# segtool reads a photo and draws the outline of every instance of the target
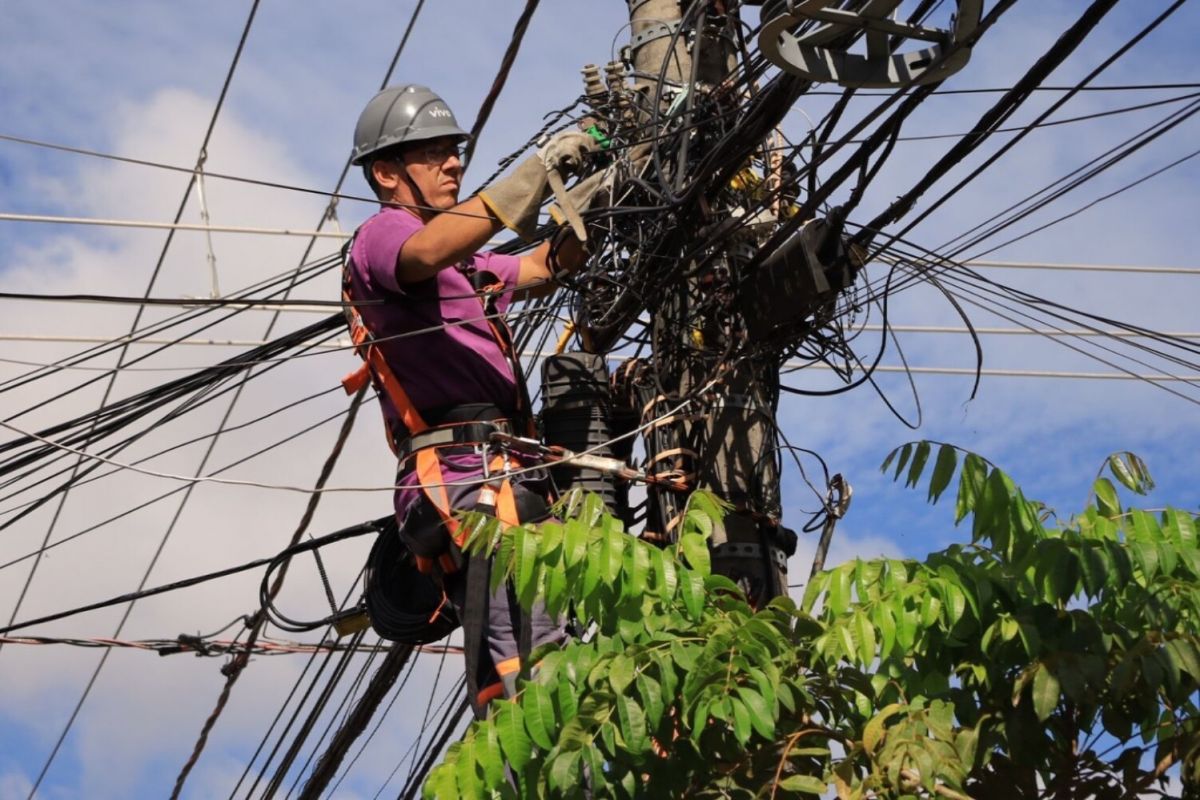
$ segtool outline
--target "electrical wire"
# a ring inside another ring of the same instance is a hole
[[[237,45],[201,145],[196,168],[198,172],[207,156],[207,147],[218,119],[257,12],[259,0],[254,0]],[[111,651],[105,650],[31,787],[28,797],[32,800],[58,754],[80,711],[105,664]],[[168,232],[144,294],[150,296],[174,237],[174,230]],[[19,613],[21,603],[36,574],[39,561],[35,560],[25,585],[14,607],[10,621]],[[196,181],[196,174],[192,174],[173,221],[179,223]],[[64,491],[47,530],[43,545],[48,542],[54,531],[67,497]],[[116,373],[114,372],[107,385],[101,405],[105,403],[115,384]],[[132,606],[128,606],[114,634],[114,639],[120,635]],[[139,307],[131,327],[131,332],[139,326],[144,307]],[[162,549],[161,544],[146,573],[147,578]],[[123,349],[117,363],[123,361],[127,350]]]
[[[0,629],[0,635],[30,627],[47,623],[116,605],[131,604],[141,599],[183,589],[268,565],[292,556],[347,539],[379,532],[381,523],[377,520],[348,527],[320,537],[291,545],[279,554],[196,576],[149,588],[144,587],[135,591],[28,620],[6,625]],[[116,640],[120,636],[109,637]]]

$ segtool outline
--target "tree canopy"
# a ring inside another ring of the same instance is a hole
[[[1119,798],[1167,795],[1167,774],[1178,775],[1187,797],[1196,797],[1200,776],[1200,547],[1194,515],[1173,508],[1156,513],[1123,506],[1116,486],[1141,495],[1154,485],[1145,465],[1131,453],[1109,457],[1083,512],[1063,518],[1024,494],[1005,473],[979,456],[940,443],[916,442],[893,451],[882,468],[938,503],[957,479],[953,519],[970,525],[970,539],[917,559],[853,560],[815,575],[799,604],[784,596],[754,610],[731,580],[711,573],[707,540],[724,515],[719,500],[697,492],[689,503],[677,544],[664,550],[628,535],[593,496],[560,508],[562,521],[500,531],[496,521],[474,516],[469,548],[496,552],[493,581],[511,580],[523,606],[541,598],[553,614],[571,610],[586,625],[583,637],[540,654],[540,665],[515,701],[500,703],[451,748],[425,784],[426,797],[788,797]]]

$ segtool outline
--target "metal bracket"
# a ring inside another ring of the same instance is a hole
[[[952,31],[930,28],[894,21],[891,16],[902,0],[864,0],[855,12],[830,7],[834,0],[769,0],[763,6],[759,44],[764,56],[782,69],[816,82],[829,82],[856,88],[890,88],[941,81],[963,68],[969,60],[972,49],[964,44],[977,30],[982,15],[982,0],[958,0]],[[860,55],[832,49],[830,45],[858,31],[865,31],[867,55]],[[908,52],[893,53],[889,41],[893,36],[931,42],[932,46]],[[822,23],[801,35],[794,32],[803,22]]]
[[[674,35],[679,28],[681,19],[670,23],[662,22],[652,24],[631,37],[629,45],[633,52],[642,46],[652,41]]]

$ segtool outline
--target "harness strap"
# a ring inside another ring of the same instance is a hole
[[[401,463],[422,449],[470,445],[486,445],[490,440],[490,435],[496,432],[511,433],[512,425],[506,420],[490,420],[476,422],[458,423],[436,426],[397,442],[394,451]]]

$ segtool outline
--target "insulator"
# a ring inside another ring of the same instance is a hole
[[[594,64],[587,64],[581,69],[584,85],[584,94],[590,101],[594,101],[603,97],[606,92],[606,87],[601,77],[599,68]]]

